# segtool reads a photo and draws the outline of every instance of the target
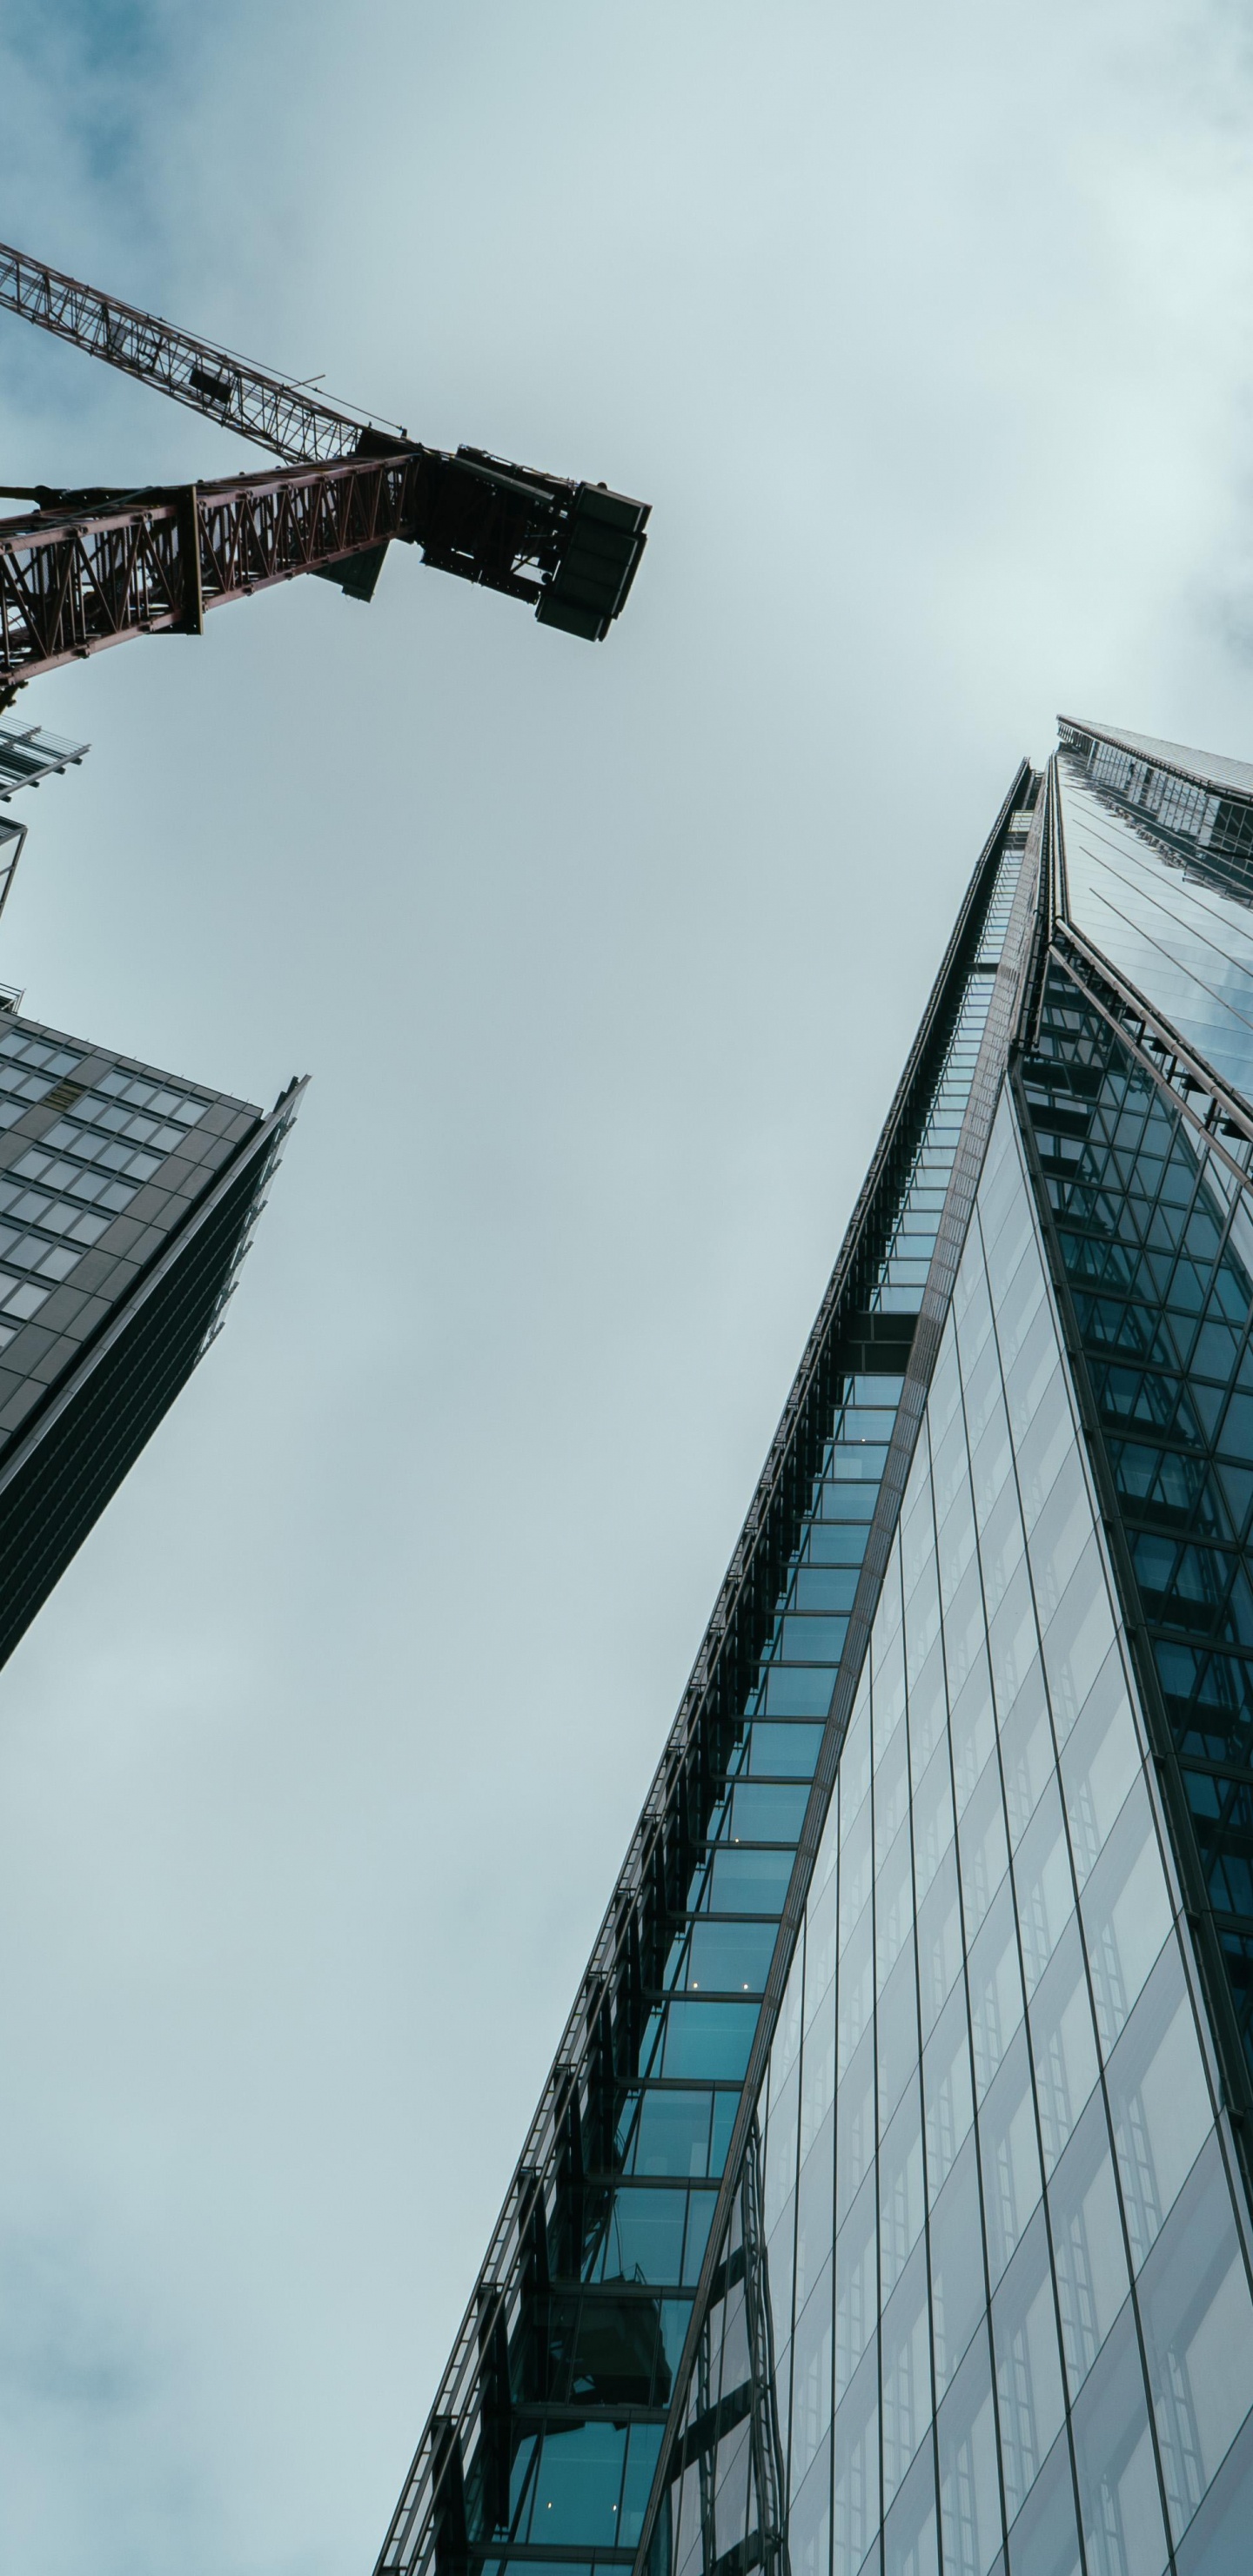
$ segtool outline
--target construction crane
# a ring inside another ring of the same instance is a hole
[[[35,506],[0,523],[0,708],[27,679],[140,633],[201,633],[206,609],[306,572],[328,578],[356,599],[370,599],[389,543],[416,543],[427,564],[533,604],[539,621],[588,640],[602,640],[623,608],[643,550],[649,507],[606,489],[525,469],[470,446],[449,453],[412,441],[404,430],[343,408],[0,244],[0,305],[275,452],[281,467],[205,483],[133,490],[0,485],[3,495]]]

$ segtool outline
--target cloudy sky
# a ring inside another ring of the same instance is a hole
[[[32,688],[23,712],[94,746],[84,768],[25,801],[31,836],[0,952],[38,1017],[264,1103],[298,1070],[311,1090],[224,1335],[0,1682],[0,2567],[55,2576],[367,2576],[969,869],[1021,754],[1044,756],[1058,709],[1253,755],[1253,56],[1244,9],[1189,0],[824,0],[355,0],[0,0],[0,237],[448,444],[464,439],[649,498],[654,534],[627,618],[596,650],[394,555],[368,612],[315,582],[221,613],[205,638],[134,645]],[[0,466],[11,481],[140,481],[231,471],[247,454],[223,434],[0,316]]]

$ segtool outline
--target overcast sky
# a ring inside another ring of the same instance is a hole
[[[653,535],[628,613],[605,647],[587,648],[394,552],[370,610],[303,583],[213,616],[206,638],[135,644],[30,689],[22,713],[94,745],[84,768],[23,801],[31,833],[0,951],[37,1017],[266,1104],[294,1071],[313,1081],[228,1326],[0,1680],[0,2568],[31,2576],[368,2576],[593,1934],[676,1704],[966,877],[1021,755],[1047,753],[1057,709],[1253,756],[1253,62],[1245,9],[1179,0],[901,0],[877,9],[791,0],[459,0],[0,0],[0,237],[444,443],[466,440],[650,499]],[[14,482],[207,477],[248,461],[233,439],[0,315],[0,468]]]

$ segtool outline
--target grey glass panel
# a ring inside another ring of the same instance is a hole
[[[881,1993],[913,1926],[913,1872],[911,1839],[907,1814],[889,1848],[879,1862],[876,1879],[876,1939],[878,1987]]]
[[[1052,2270],[1043,2210],[1038,2211],[993,2299],[992,2331],[998,2390],[1002,2469],[1007,2515],[1011,2523],[1025,2500],[1062,2424],[1064,2411],[1063,2381]]]
[[[939,2576],[935,2465],[929,2440],[917,2457],[887,2517],[884,2535],[884,2576]]]
[[[1010,2576],[1082,2576],[1080,2547],[1069,2444],[1064,2430],[1058,2437],[1009,2534],[1008,2553]]]
[[[876,2131],[873,2033],[867,2032],[856,2054],[839,2080],[836,2101],[837,2141],[836,2166],[837,2223],[841,2222],[855,2195],[872,2166]]]
[[[969,1966],[971,2019],[977,2099],[986,2092],[1024,2015],[1023,1992],[1012,1891],[1005,1881],[972,1948]]]
[[[1103,2103],[1098,2095],[1092,2100],[1050,2181],[1048,2191],[1061,2314],[1062,2337],[1072,2394],[1082,2384],[1127,2294],[1128,2277],[1115,2178]]]
[[[1177,2576],[1249,2576],[1250,2533],[1253,2529],[1253,2418],[1243,2428],[1176,2553]]]
[[[994,2415],[986,2328],[983,2324],[959,2376],[939,2410],[938,2436],[942,2545],[945,2576],[988,2576],[1002,2542]]]
[[[986,2305],[977,2162],[973,2135],[967,2140],[933,2208],[930,2231],[936,2381],[938,2394],[949,2386]]]
[[[833,2567],[837,2576],[858,2576],[880,2523],[878,2391],[877,2342],[867,2353],[841,2404],[840,2437],[836,2445],[833,2510]]]
[[[923,2228],[925,2201],[921,2111],[917,2078],[915,2073],[884,2136],[879,2155],[879,2217],[883,2290],[885,2298],[896,2282]]]
[[[842,1945],[837,1986],[837,2071],[840,2078],[870,2029],[874,2002],[873,1910],[869,1903]]]
[[[933,2412],[931,2376],[930,2319],[925,2245],[919,2242],[884,2310],[881,2334],[883,2497],[885,2509],[890,2505],[929,2428]]]
[[[1071,2413],[1083,2532],[1090,2576],[1162,2576],[1167,2564],[1167,2548],[1147,2404],[1131,2305],[1129,2299]]]
[[[1120,2178],[1134,2265],[1138,2268],[1149,2252],[1210,2129],[1212,2116],[1208,2086],[1190,2000],[1177,1947],[1168,1942],[1113,2054],[1108,2071],[1108,2089]]]
[[[1009,1858],[999,1757],[993,1750],[963,1812],[959,1837],[963,1904],[967,1940],[972,1940],[1005,1876]]]
[[[1076,2126],[1097,2079],[1098,2058],[1083,1950],[1077,1922],[1071,1921],[1030,2004],[1030,2034],[1036,2077],[1046,2173],[1055,2165]]]
[[[923,2065],[928,2187],[932,2203],[937,2198],[974,2121],[974,2103],[965,1984],[958,1985],[925,2047]]]
[[[882,2124],[890,2119],[907,2080],[916,2083],[919,2058],[919,2035],[917,1989],[912,1936],[900,1955],[879,2001],[877,2016],[878,2081],[879,2116]]]
[[[1113,1636],[1113,1618],[1097,1541],[1092,1535],[1043,1634],[1043,1654],[1059,1741],[1066,1740],[1106,1659]],[[1059,1385],[1056,1402],[1068,1410],[1064,1393]]]
[[[836,1969],[838,1950],[838,1871],[833,1867],[824,1884],[811,1887],[805,1934],[805,1973],[804,2020],[807,2031],[820,2008],[830,2022],[834,2033],[834,1999],[831,1991]]]
[[[796,2298],[798,2308],[805,2303],[824,2262],[829,2262],[834,2232],[834,2155],[835,2117],[833,2109],[828,2112],[800,2166],[797,2201]]]
[[[837,2237],[835,2252],[835,2396],[837,2405],[855,2373],[869,2343],[878,2315],[877,2195],[873,2175],[862,2187]]]
[[[1082,1894],[1081,1909],[1091,1965],[1101,2039],[1107,2048],[1114,2043],[1170,1929],[1171,1913],[1164,1870],[1146,1790],[1141,1780],[1130,1791],[1103,1852]]]
[[[942,1743],[920,1771],[916,1762],[913,1804],[913,1831],[918,1902],[921,1907],[933,1881],[942,1856],[954,1840],[954,1819],[948,1746]],[[913,1739],[914,1705],[910,1700],[911,1743]]]
[[[1217,2137],[1205,2148],[1140,2276],[1140,2304],[1146,2355],[1173,2532],[1177,2538],[1186,2527],[1253,2403],[1253,2306]]]
[[[765,2225],[768,2234],[773,2233],[782,2209],[796,2191],[799,2136],[799,2073],[794,2067],[774,2092],[773,2085],[766,2131],[763,2167]]]
[[[1081,1889],[1110,1835],[1133,1782],[1141,1776],[1141,1757],[1118,1647],[1112,1645],[1085,1705],[1084,1711],[1062,1753],[1061,1766],[1077,1876]]]
[[[990,2278],[994,2285],[1013,2255],[1039,2203],[1043,2185],[1029,2055],[1025,2031],[1018,2032],[982,2106],[979,2117],[983,2179],[985,2224]]]
[[[831,2425],[833,2340],[832,2335],[832,2265],[829,2259],[797,2318],[793,2355],[791,2457],[792,2484],[799,2485],[819,2451]]]
[[[1011,1708],[1001,1716],[1001,1754],[1011,1846],[1016,1849],[1044,1788],[1055,1775],[1055,1754],[1041,1662],[1034,1658]]]
[[[955,1845],[949,1844],[938,1858],[930,1887],[920,1906],[918,1925],[918,1963],[923,2035],[933,2027],[960,1974],[963,1955],[958,1867]]]
[[[951,1731],[957,1811],[960,1818],[992,1752],[995,1741],[995,1719],[986,1657],[979,1657],[960,1693],[953,1696]]]
[[[831,2438],[828,2430],[798,2492],[794,2489],[788,2511],[788,2562],[795,2576],[825,2576],[830,2564]]]
[[[836,2032],[829,1993],[807,2034],[801,2074],[801,2156],[807,2158],[824,2123],[831,2125],[829,2117],[835,2094]]]
[[[1076,1907],[1067,1834],[1059,1790],[1055,1780],[1044,1789],[1016,1854],[1015,1877],[1024,1971],[1028,1998],[1034,1993]]]

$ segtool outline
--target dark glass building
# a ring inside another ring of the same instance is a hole
[[[590,2576],[594,2568],[699,2576],[1248,2576],[1253,2548],[1253,768],[1069,718],[1047,772],[1020,770],[979,860],[380,2559],[395,2576]]]
[[[0,1009],[0,1663],[7,1657],[217,1331],[301,1092],[293,1084],[269,1113]]]
[[[4,1662],[217,1331],[304,1085],[291,1084],[271,1113],[22,1017],[20,991],[0,985],[0,1663]],[[0,723],[0,801],[81,759],[86,748],[9,719]],[[22,828],[0,813],[0,908],[6,899],[25,836]]]

